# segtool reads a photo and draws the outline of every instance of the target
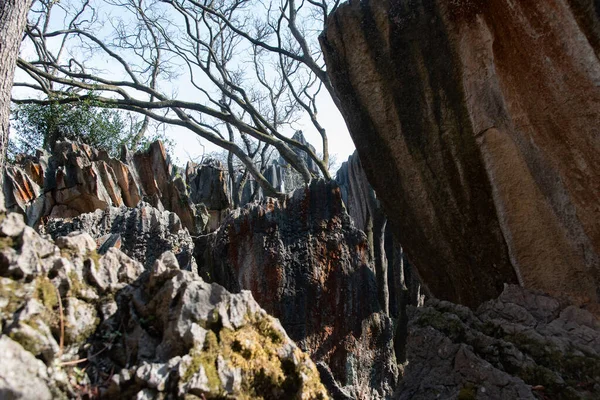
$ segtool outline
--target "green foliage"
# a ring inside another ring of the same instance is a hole
[[[80,141],[98,149],[106,150],[112,157],[119,156],[122,144],[135,151],[146,148],[153,140],[162,139],[168,149],[170,144],[163,135],[157,132],[152,135],[145,135],[137,141],[136,137],[142,125],[142,121],[131,118],[130,114],[114,109],[97,107],[92,100],[78,103],[65,104],[53,103],[47,105],[31,104],[24,104],[15,106],[12,111],[12,131],[8,151],[10,160],[14,160],[17,154],[34,154],[37,149],[51,150],[56,142],[64,140]]]

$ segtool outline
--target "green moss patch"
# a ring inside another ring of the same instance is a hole
[[[307,355],[296,349],[295,359],[299,361],[297,365],[292,360],[284,360],[279,357],[279,351],[286,340],[281,332],[275,328],[268,317],[256,316],[249,318],[248,324],[237,330],[222,328],[217,332],[208,331],[202,350],[193,350],[191,363],[182,377],[183,382],[189,381],[202,365],[206,374],[211,392],[206,398],[215,398],[226,394],[217,373],[217,359],[221,355],[230,368],[241,370],[242,381],[239,393],[235,393],[235,399],[292,399],[297,398],[326,399],[326,392],[319,379],[318,373],[313,364],[309,364]]]
[[[42,303],[47,309],[53,310],[58,304],[59,300],[57,294],[57,290],[53,283],[46,277],[40,277],[36,279],[36,280],[34,297]]]

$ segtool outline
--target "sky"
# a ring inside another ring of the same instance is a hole
[[[319,109],[318,117],[320,122],[326,130],[328,136],[330,155],[335,155],[337,167],[353,153],[355,148],[342,115],[326,91],[322,91],[319,95],[318,101]],[[175,143],[173,154],[178,165],[183,165],[191,159],[195,160],[204,153],[215,151],[222,151],[219,147],[196,135],[184,127],[168,127],[168,135]],[[308,116],[304,116],[293,128],[283,132],[290,138],[296,130],[302,130],[305,137],[318,151],[322,151],[321,137],[313,126]],[[334,169],[331,173],[336,174]]]
[[[321,90],[317,96],[318,118],[319,122],[326,130],[329,141],[329,151],[331,156],[335,157],[337,166],[345,161],[354,150],[354,146],[340,112],[334,104],[326,90]],[[190,159],[198,161],[204,154],[222,149],[182,127],[168,126],[165,132],[174,144],[172,154],[177,165],[184,165]],[[199,92],[190,85],[188,74],[182,73],[171,81],[162,81],[160,89],[163,93],[176,93],[176,98],[188,101],[193,101],[198,98]],[[302,130],[307,140],[316,148],[317,152],[321,152],[321,137],[312,124],[308,115],[303,114],[301,119],[289,127],[284,128],[282,133],[290,138],[296,130]],[[108,72],[109,78],[114,79],[120,67],[114,60],[93,57],[86,60],[86,67],[101,68]],[[20,98],[27,97],[27,91],[22,88],[14,88],[13,95]],[[24,58],[31,59],[33,48],[22,47],[21,54]],[[53,21],[57,21],[56,29],[60,29],[62,23],[61,18],[57,18],[57,13],[53,10]],[[25,74],[17,69],[16,80],[23,80]],[[105,24],[103,30],[110,29],[110,24]],[[97,35],[101,36],[103,32],[99,31]],[[335,175],[335,169],[330,172]],[[73,0],[75,5],[78,0]],[[68,3],[68,0],[62,4]],[[121,72],[125,78],[124,72]]]

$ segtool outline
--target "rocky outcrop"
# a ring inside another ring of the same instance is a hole
[[[200,164],[189,162],[186,167],[186,182],[188,186],[190,195],[190,199],[193,203],[207,209],[208,219],[206,223],[199,232],[212,231],[216,230],[224,218],[231,207],[231,195],[230,190],[227,184],[228,181],[225,167],[219,161],[212,159],[206,159]]]
[[[111,207],[91,213],[82,214],[77,217],[49,219],[43,228],[43,232],[48,233],[55,239],[75,231],[84,231],[91,235],[100,245],[108,239],[107,235],[118,235],[121,250],[130,257],[143,263],[146,269],[150,269],[154,263],[164,252],[169,251],[174,253],[182,269],[193,271],[197,270],[196,263],[193,257],[194,245],[192,238],[175,213],[167,211],[161,211],[141,201],[136,208],[120,207],[121,208]]]
[[[168,210],[177,214],[184,227],[193,233],[202,232],[205,225],[203,210],[189,200],[187,189],[183,178],[172,165],[161,142],[157,141],[150,145],[147,151],[133,154],[124,149],[121,160],[110,158],[106,152],[94,149],[84,144],[65,142],[58,142],[51,155],[40,152],[37,156],[24,159],[19,166],[8,166],[5,171],[4,190],[6,209],[24,214],[30,226],[37,226],[41,220],[50,217],[68,218],[98,210],[104,210],[111,206],[118,207],[124,206],[135,207],[143,200],[160,210]]]
[[[319,176],[319,168],[315,161],[310,157],[308,153],[301,149],[295,146],[291,146],[292,149],[300,158],[306,165],[309,171],[315,176]],[[302,145],[307,146],[313,153],[317,153],[315,149],[305,138],[303,132],[299,130],[295,132],[291,139],[297,142]],[[279,160],[279,164],[285,167],[289,165],[285,159],[281,158]]]
[[[600,397],[600,321],[592,314],[567,300],[553,298],[540,292],[526,290],[516,286],[507,286],[499,298],[482,304],[476,312],[462,306],[439,300],[429,300],[423,308],[413,308],[408,341],[408,363],[399,391],[398,399],[416,400],[438,398],[483,399],[590,399]]]
[[[590,2],[562,0],[536,2],[476,1],[351,1],[334,12],[321,39],[328,71],[364,168],[405,251],[430,291],[437,297],[473,307],[500,294],[504,283],[520,283],[526,287],[580,296],[581,302],[600,301],[600,149],[596,129],[600,109],[598,16]]]
[[[115,248],[101,256],[97,254],[95,241],[86,233],[75,233],[57,239],[55,243],[42,238],[24,223],[21,215],[9,214],[1,216],[0,229],[0,347],[3,359],[0,368],[0,392],[3,398],[19,399],[84,398],[178,398],[273,398],[327,399],[328,395],[320,381],[316,366],[289,338],[279,323],[258,306],[248,291],[232,295],[219,285],[206,283],[194,273],[181,270],[174,255],[168,251],[157,259],[150,271]]]
[[[396,330],[394,339],[396,358],[400,364],[405,361],[405,345],[408,321],[407,310],[408,305],[418,306],[422,305],[423,295],[418,277],[406,257],[400,244],[391,232],[390,226],[374,191],[368,182],[358,156],[355,151],[341,166],[336,175],[336,181],[340,188],[341,196],[355,225],[366,234],[375,268],[379,303],[382,307],[395,322]]]
[[[392,323],[378,303],[375,276],[366,236],[354,227],[342,203],[339,188],[332,182],[316,181],[306,188],[297,190],[289,197],[281,201],[268,198],[264,203],[254,203],[233,212],[215,234],[208,240],[199,269],[202,275],[234,292],[244,289],[251,290],[254,297],[265,310],[278,318],[292,339],[316,361],[324,362],[334,378],[323,382],[338,382],[328,386],[332,393],[338,392],[360,399],[385,398],[393,392],[397,377],[397,368],[392,346]]]
[[[88,352],[95,353],[106,347],[102,337],[120,337],[92,366],[99,373],[109,373],[111,365],[123,366],[119,374],[113,376],[103,394],[105,398],[128,398],[143,391],[147,398],[154,398],[161,393],[175,395],[183,399],[186,395],[213,398],[287,398],[327,399],[328,394],[320,382],[317,369],[308,356],[300,351],[287,336],[280,324],[259,307],[248,290],[234,296],[218,285],[206,283],[193,273],[180,270],[174,257],[168,253],[154,264],[152,272],[118,295],[120,309],[96,334],[97,341]]]

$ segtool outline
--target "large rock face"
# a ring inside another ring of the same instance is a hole
[[[41,237],[31,228],[25,225],[21,216],[14,214],[0,214],[0,347],[2,358],[0,369],[0,397],[10,399],[96,398],[145,399],[167,398],[172,399],[214,398],[276,399],[280,398],[322,400],[329,398],[315,365],[289,338],[277,320],[267,315],[247,291],[233,295],[219,285],[206,283],[194,273],[181,270],[174,255],[168,251],[156,260],[150,271],[115,248],[100,257],[93,239],[86,233],[74,233],[51,242]]]
[[[409,256],[432,293],[441,298],[473,306],[500,293],[505,282],[581,296],[582,302],[600,300],[600,145],[597,129],[600,106],[600,36],[597,7],[591,1],[561,0],[526,2],[489,1],[409,0],[351,1],[335,11],[322,38],[328,70],[340,100],[340,105],[367,174]]]
[[[366,236],[353,226],[341,200],[339,188],[332,182],[315,181],[307,188],[299,189],[283,202],[270,199],[263,203],[254,203],[233,212],[215,234],[203,257],[198,256],[198,260],[204,259],[205,264],[198,266],[201,273],[234,292],[244,289],[251,290],[255,299],[266,311],[279,318],[291,338],[315,360],[325,362],[337,383],[327,387],[333,392],[344,393],[360,399],[382,398],[390,395],[395,387],[397,371],[392,345],[392,323],[378,304],[375,275]]]
[[[507,286],[499,298],[485,303],[475,312],[465,307],[444,301],[429,300],[423,308],[413,308],[408,340],[408,365],[398,392],[398,399],[425,400],[436,398],[481,399],[594,399],[600,397],[600,322],[597,317],[564,299],[553,298],[540,292],[526,290],[514,285]]]

